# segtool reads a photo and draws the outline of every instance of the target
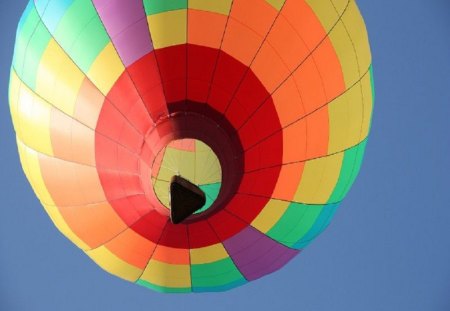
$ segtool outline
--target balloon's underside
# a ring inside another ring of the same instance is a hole
[[[364,23],[354,1],[332,0],[172,0],[168,1],[102,0],[47,0],[29,4],[19,24],[10,85],[10,106],[23,168],[34,190],[58,229],[105,270],[127,280],[164,292],[192,292],[226,290],[273,272],[287,263],[327,226],[340,202],[349,190],[359,170],[370,125],[373,95],[370,52]],[[164,193],[171,174],[164,168],[174,166],[181,176],[192,174],[200,179],[194,182],[211,195],[207,208],[177,225],[171,223]],[[198,149],[185,149],[174,143],[171,152],[179,152],[180,159],[193,158],[194,167],[175,161],[163,166],[161,153],[172,141],[191,139]],[[201,155],[202,143],[210,148],[218,158],[210,163]],[[210,177],[208,165],[221,168],[221,172]]]

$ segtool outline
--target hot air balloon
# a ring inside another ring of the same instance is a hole
[[[34,191],[51,219],[59,230],[103,269],[119,277],[161,292],[195,292],[227,290],[274,272],[286,264],[326,228],[359,172],[370,128],[374,92],[370,50],[364,22],[354,0],[72,0],[30,1],[19,23],[9,87],[10,108],[22,167]]]

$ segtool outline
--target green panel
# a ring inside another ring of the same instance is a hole
[[[340,204],[331,204],[325,206],[317,219],[314,224],[310,229],[299,241],[295,243],[294,248],[298,249],[302,249],[304,248],[321,233],[327,228],[337,209]]]
[[[192,289],[190,288],[174,288],[159,286],[148,282],[143,280],[139,280],[135,282],[137,283],[136,284],[143,286],[156,291],[158,292],[167,293],[188,293],[192,292]]]
[[[289,247],[291,247],[307,233],[314,224],[323,209],[323,205],[309,205],[292,202],[286,211],[279,220],[267,233],[267,235],[279,242]]]
[[[192,287],[197,288],[214,287],[221,286],[239,281],[245,280],[242,275],[236,267],[231,258],[226,258],[216,262],[204,264],[195,264],[191,266]],[[219,270],[221,273],[217,274]]]
[[[81,69],[85,73],[87,72],[98,55],[110,41],[109,37],[97,13],[90,0],[80,0],[73,3],[66,12],[58,25],[54,35],[55,39]]]
[[[362,142],[353,148],[352,148],[345,151],[341,169],[338,181],[333,192],[328,201],[330,203],[336,203],[341,201],[346,195],[354,181],[359,171],[364,153],[367,139]]]
[[[151,15],[173,10],[186,9],[187,7],[187,0],[169,0],[171,1],[163,0],[144,0],[144,4],[145,10],[147,15]]]
[[[16,36],[16,40],[13,61],[13,67],[20,77],[24,68],[24,64],[25,56],[30,40],[34,33],[38,25],[40,20],[38,14],[34,6],[29,9],[29,13],[26,18],[23,16],[20,22],[21,27],[19,29]]]
[[[22,64],[23,68],[17,68],[15,63],[14,66],[15,69],[21,79],[27,86],[33,90],[35,89],[37,73],[41,60],[42,56],[46,49],[50,41],[51,37],[44,25],[40,22],[37,26],[29,43],[27,48],[24,60]],[[21,66],[18,63],[17,66]]]
[[[217,197],[220,191],[221,185],[220,181],[219,183],[210,184],[202,185],[199,186],[201,190],[205,193],[206,197],[206,202],[204,206],[199,210],[195,213],[200,213],[206,210],[213,204]]]

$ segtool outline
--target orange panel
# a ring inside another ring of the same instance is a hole
[[[49,192],[57,206],[65,206],[82,205],[106,201],[95,167],[78,164],[46,156],[41,154],[39,158],[42,174],[44,180]]]
[[[276,21],[267,38],[267,42],[274,48],[291,72],[294,71],[307,56],[310,53],[305,43],[285,18],[281,15]]]
[[[307,129],[305,121],[300,121],[289,126],[283,130],[283,163],[289,163],[298,161],[306,159],[307,135]]]
[[[72,159],[71,133],[71,128],[72,118],[68,116],[59,110],[55,108],[51,108],[50,123],[50,134],[53,151],[55,157],[68,160]]]
[[[316,65],[313,58],[309,57],[299,68],[293,75],[295,81],[299,90],[301,97],[303,101],[306,113],[310,113],[324,105],[327,102],[324,89],[323,82],[319,73]]]
[[[270,45],[265,42],[261,48],[254,62],[251,67],[256,76],[257,76],[268,92],[271,93],[289,76],[290,72],[286,65],[282,61],[279,56]]]
[[[337,55],[330,39],[326,38],[314,52],[313,55],[315,61],[323,83],[326,96],[328,102],[329,102],[341,94],[345,91],[345,83],[342,68]]]
[[[95,166],[95,133],[93,130],[71,118],[58,110],[53,108],[51,112],[51,118],[50,122],[51,129],[51,133],[50,133],[55,157],[70,161]]]
[[[144,270],[156,246],[156,244],[146,239],[135,232],[131,229],[127,229],[122,233],[109,242],[105,245],[110,251],[123,260],[132,265]]]
[[[189,265],[190,261],[189,249],[181,249],[163,246],[164,245],[158,245],[155,250],[154,255],[153,253],[152,259],[162,262],[170,264]]]
[[[227,19],[227,16],[215,13],[190,9],[188,11],[188,43],[215,48],[219,48],[221,44],[224,32]]]
[[[277,183],[272,196],[274,198],[288,201],[292,200],[298,188],[301,178],[304,167],[304,162],[299,163],[283,165],[281,169]]]
[[[108,203],[100,203],[82,206],[59,207],[59,210],[66,222],[76,235],[92,248],[99,247],[127,228],[125,224]]]
[[[281,16],[282,14],[292,26],[305,43],[309,50],[313,50],[319,43],[322,39],[326,37],[326,33],[319,20],[312,9],[310,7],[304,0],[296,0],[294,1],[287,1],[281,12]]]
[[[80,121],[88,126],[93,129],[95,129],[97,124],[98,117],[100,113],[104,101],[104,97],[102,93],[86,78],[85,78],[82,84],[76,100],[74,118]]]
[[[224,38],[222,48],[223,52],[224,51],[244,64],[248,66],[253,59],[262,42],[263,38],[253,31],[241,23],[234,20],[230,18]]]
[[[307,159],[317,158],[322,156],[327,155],[329,138],[329,124],[328,111],[327,106],[323,108],[318,110],[313,113],[314,114],[308,116],[305,120],[307,123]]]
[[[274,20],[278,14],[278,11],[268,3],[266,1],[256,0],[234,0],[232,6],[230,17],[231,18],[245,24],[246,26],[250,28],[257,33],[264,38],[272,25]]]
[[[295,82],[292,77],[291,77],[276,90],[272,96],[277,113],[282,127],[284,127],[293,122],[297,120],[301,117],[305,115],[305,108],[304,110],[302,99],[299,93]]]

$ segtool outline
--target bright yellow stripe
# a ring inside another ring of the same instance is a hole
[[[186,35],[187,10],[175,10],[152,15],[147,17],[154,48],[158,49],[170,46],[182,44],[186,43]]]
[[[46,211],[59,231],[75,244],[79,247],[85,250],[89,248],[82,240],[73,233],[63,218],[57,207],[56,208],[52,198],[46,187],[41,171],[37,152],[34,151],[26,146],[19,140],[17,140],[18,149],[21,162],[24,171],[31,185],[37,196],[43,205]]]
[[[151,259],[149,262],[145,270],[140,279],[151,283],[157,285],[166,287],[179,288],[186,288],[191,286],[190,267],[189,265],[180,265],[168,264]]]
[[[361,86],[363,94],[363,115],[361,132],[360,139],[361,140],[365,139],[368,135],[370,130],[371,119],[373,107],[373,103],[372,84],[370,73],[367,73],[364,77],[361,82]]]
[[[52,157],[53,151],[50,133],[51,106],[46,102],[40,98],[31,90],[23,84],[20,86],[16,115],[16,119],[15,123],[20,129],[17,134],[23,143],[35,150]]]
[[[360,75],[366,72],[371,63],[371,56],[368,37],[365,24],[360,12],[355,2],[351,1],[342,18],[342,22],[346,27],[349,35],[352,42],[357,55],[359,67]]]
[[[362,84],[358,83],[335,100],[328,105],[330,130],[329,147],[328,153],[333,153],[341,151],[357,144],[362,140],[361,135],[363,124],[364,110],[364,103],[361,92]],[[365,78],[369,80],[369,84],[366,86],[370,88],[370,76],[367,72]],[[366,122],[368,123],[369,119],[368,117]],[[364,125],[368,128],[368,124]]]
[[[134,282],[138,279],[142,272],[142,270],[134,266],[127,263],[119,258],[111,252],[104,246],[103,246],[91,251],[87,251],[86,254],[95,262],[106,271],[112,274],[129,281]]]
[[[307,161],[303,172],[299,187],[294,197],[294,201],[309,204],[325,204],[328,200],[333,191],[339,176],[343,158],[343,153]]]
[[[73,116],[77,96],[85,76],[56,42],[54,39],[51,39],[42,57],[39,67],[36,81],[36,93],[53,105],[67,114]]]
[[[108,94],[114,84],[118,79],[125,69],[122,62],[119,57],[112,43],[109,43],[98,56],[92,65],[87,75],[94,84],[104,95]]]
[[[32,187],[40,201],[46,204],[54,205],[54,202],[49,192],[43,179],[39,162],[38,153],[28,147],[19,139],[17,139],[18,150],[22,166],[27,177]]]
[[[339,15],[342,15],[342,13],[346,8],[349,4],[353,2],[354,4],[354,0],[330,0],[335,8],[335,9]],[[318,2],[326,2],[324,1],[315,1]]]
[[[222,244],[218,243],[213,245],[201,248],[191,249],[190,252],[190,256],[191,264],[203,264],[208,263],[215,262],[228,257],[227,252]]]
[[[339,19],[339,15],[336,11],[332,3],[328,0],[305,0],[308,4],[313,10],[320,21],[326,33],[328,33]]]
[[[290,203],[285,201],[275,200],[270,200],[264,208],[254,220],[251,224],[253,227],[266,234],[278,221],[286,211]]]
[[[215,1],[207,0],[189,0],[188,2],[190,10],[191,9],[201,10],[204,11],[213,12],[225,15],[228,15],[231,7],[232,0],[213,0]]]
[[[18,77],[16,73],[12,70],[11,72],[9,88],[9,101],[11,117],[13,122],[13,125],[18,136],[21,136],[21,130],[19,124],[19,118],[18,105],[20,97],[20,93],[21,81]]]

